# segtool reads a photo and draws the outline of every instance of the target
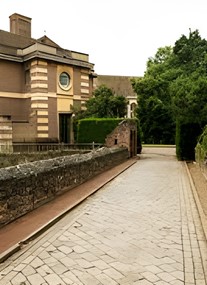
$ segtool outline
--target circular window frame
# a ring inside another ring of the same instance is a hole
[[[66,91],[70,89],[71,85],[71,78],[69,74],[66,72],[64,71],[59,74],[59,78],[58,80],[60,88]],[[61,82],[61,76],[67,77],[68,82],[67,86],[66,83],[64,86]]]

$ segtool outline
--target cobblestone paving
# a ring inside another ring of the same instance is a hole
[[[187,175],[183,164],[175,159],[173,150],[163,152],[144,149],[141,159],[135,164],[72,211],[67,216],[37,239],[25,247],[0,266],[0,285],[63,285],[67,284],[80,285],[113,285],[117,284],[128,285],[168,285],[207,285],[207,248],[198,214],[190,188]]]

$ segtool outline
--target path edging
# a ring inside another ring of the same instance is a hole
[[[196,188],[191,175],[186,162],[184,162],[187,173],[189,180],[190,184],[193,194],[194,199],[196,204],[201,221],[202,226],[206,240],[207,242],[207,219],[200,202]]]

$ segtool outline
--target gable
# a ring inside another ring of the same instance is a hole
[[[44,36],[42,37],[38,39],[37,38],[37,42],[39,42],[43,44],[58,48],[59,48],[61,47],[49,38],[46,36]]]

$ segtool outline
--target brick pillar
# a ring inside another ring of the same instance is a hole
[[[32,112],[36,114],[36,122],[34,122],[36,125],[36,139],[39,140],[47,140],[49,135],[49,129],[48,125],[49,121],[48,116],[48,104],[49,106],[48,99],[48,77],[47,62],[39,60],[34,60],[31,64],[30,77],[31,75],[31,108]]]
[[[9,116],[0,116],[0,152],[4,152],[2,153],[9,152],[13,152],[12,139],[12,126],[11,117]]]

